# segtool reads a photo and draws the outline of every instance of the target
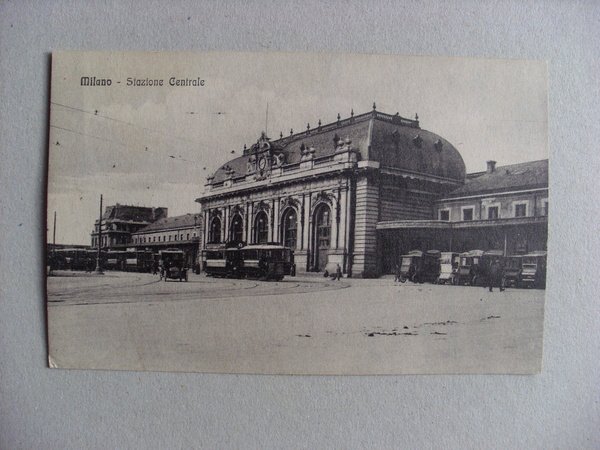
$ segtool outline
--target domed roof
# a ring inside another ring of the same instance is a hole
[[[466,175],[466,168],[461,155],[453,145],[441,136],[423,129],[404,126],[396,126],[392,123],[375,120],[373,124],[371,143],[371,159],[379,161],[380,165],[411,172],[463,181]]]
[[[406,119],[397,115],[390,115],[375,111],[342,120],[286,137],[270,141],[274,153],[282,153],[286,165],[300,162],[302,147],[315,149],[314,159],[334,155],[337,141],[350,139],[352,148],[358,152],[360,160],[378,161],[381,167],[388,167],[417,174],[429,175],[461,181],[465,179],[465,164],[458,150],[445,139],[436,134],[420,128],[417,120]],[[230,161],[219,168],[215,173],[212,182],[217,183],[224,181],[233,170],[233,178],[240,178],[246,175],[248,163],[257,144],[243,155]]]

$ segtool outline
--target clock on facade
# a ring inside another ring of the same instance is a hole
[[[267,158],[265,157],[261,157],[259,160],[258,166],[261,171],[265,170],[267,165]]]

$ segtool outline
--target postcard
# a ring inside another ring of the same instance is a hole
[[[271,374],[358,375],[385,374],[534,374],[541,371],[548,229],[547,66],[541,61],[351,54],[294,53],[57,52],[52,54],[46,250],[49,367],[60,368]]]

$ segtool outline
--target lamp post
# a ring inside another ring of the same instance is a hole
[[[103,274],[101,266],[101,253],[102,231],[102,210],[103,196],[101,193],[100,200],[100,206],[98,226],[98,244],[96,260],[96,264],[95,273],[98,274]]]

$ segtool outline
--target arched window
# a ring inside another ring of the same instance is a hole
[[[264,211],[260,211],[255,217],[254,228],[254,242],[258,244],[268,243],[268,216]]]
[[[209,230],[208,243],[220,243],[221,241],[221,222],[220,218],[216,217],[214,217],[211,222],[211,224]]]
[[[319,248],[329,248],[330,244],[331,224],[330,215],[330,211],[329,207],[325,206],[320,207],[317,213],[317,244]]]
[[[232,241],[239,242],[244,240],[243,226],[243,222],[242,218],[239,214],[235,214],[232,219],[230,229],[230,240]]]
[[[329,205],[321,204],[316,210],[314,216],[314,239],[313,237],[314,247],[313,266],[315,270],[322,270],[325,268],[328,261],[328,255],[330,247],[331,231],[331,213]]]
[[[282,219],[282,239],[283,245],[292,249],[296,249],[297,239],[297,215],[295,209],[291,208],[287,208],[284,212]]]

